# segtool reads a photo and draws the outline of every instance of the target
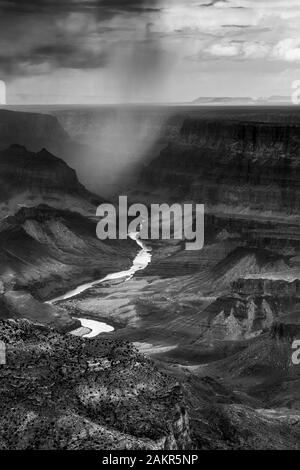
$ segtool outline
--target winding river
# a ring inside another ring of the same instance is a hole
[[[124,279],[124,282],[132,278],[137,271],[145,269],[151,261],[151,249],[146,247],[139,237],[139,232],[133,232],[129,234],[130,238],[138,244],[141,249],[136,256],[130,269],[110,274],[99,280],[80,285],[74,289],[45,303],[51,304],[69,299],[93,287],[106,281],[120,279]],[[87,338],[91,338],[96,336],[101,333],[105,332],[114,331],[113,327],[105,323],[83,318],[77,318],[81,323],[82,327],[85,327],[92,331],[81,336]]]

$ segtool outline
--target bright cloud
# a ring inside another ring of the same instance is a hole
[[[17,101],[25,88],[28,95],[37,101],[44,95],[50,101],[58,89],[60,97],[74,95],[76,100],[81,93],[79,84],[84,76],[84,84],[90,95],[101,102],[108,102],[121,100],[184,101],[202,94],[212,95],[217,94],[288,94],[289,80],[294,80],[300,65],[300,0],[80,0],[29,0],[23,3],[12,0],[0,0],[0,79],[7,79],[9,98]],[[249,89],[242,88],[245,79]]]

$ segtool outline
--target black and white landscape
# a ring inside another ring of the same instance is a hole
[[[0,112],[0,340],[5,347],[5,363],[0,365],[0,450],[289,450],[300,449],[300,366],[294,347],[300,336],[300,107],[291,103],[292,83],[300,77],[299,7],[293,0],[256,2],[252,0],[202,1],[173,0],[131,1],[0,1],[0,71],[4,82]],[[117,202],[119,195],[127,195],[130,203],[196,203],[205,205],[205,241],[203,250],[187,251],[183,240],[99,240],[96,235],[96,209],[102,202]]]

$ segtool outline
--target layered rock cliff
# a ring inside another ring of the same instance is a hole
[[[225,383],[219,382],[210,376],[198,377],[187,372],[169,372],[157,367],[153,362],[137,352],[129,343],[102,336],[101,340],[86,341],[71,335],[62,335],[46,327],[39,326],[23,320],[0,321],[0,340],[6,344],[6,364],[1,366],[0,373],[1,382],[0,445],[1,450],[42,450],[46,449],[67,450],[160,450],[223,449],[299,449],[300,417],[298,411],[263,409],[263,402],[232,391]],[[235,357],[235,372],[244,370],[252,366],[255,353],[263,345],[261,340],[252,350],[245,349]],[[222,362],[223,375],[229,374],[234,362],[230,359]],[[277,391],[268,399],[284,400],[284,396]],[[274,343],[265,337],[266,348],[270,354]],[[274,368],[275,360],[273,355],[272,362]],[[282,381],[276,387],[286,383]]]
[[[136,250],[135,242],[125,240],[113,243],[100,241],[96,236],[96,222],[75,212],[57,210],[44,205],[33,208],[23,208],[14,216],[5,218],[0,225],[0,251],[1,263],[0,276],[7,289],[21,289],[29,291],[39,298],[46,298],[55,293],[63,291],[90,279],[100,279],[110,272],[120,271],[129,267]]]
[[[97,205],[101,203],[103,199],[91,193],[79,182],[75,171],[63,161],[44,149],[36,153],[29,151],[22,145],[13,145],[0,153],[0,213],[2,217],[0,224],[0,255],[1,261],[0,278],[4,286],[4,293],[1,299],[2,309],[1,318],[26,318],[46,324],[55,325],[59,328],[70,329],[76,324],[63,310],[41,304],[36,299],[43,300],[90,280],[100,279],[109,273],[123,270],[129,267],[136,252],[136,245],[131,241],[108,243],[102,242],[97,238],[95,214]]]
[[[21,206],[34,206],[44,202],[58,208],[73,210],[84,213],[90,212],[94,215],[96,206],[103,200],[100,197],[88,192],[83,185],[79,182],[75,171],[71,168],[62,160],[53,155],[45,149],[43,149],[36,153],[27,150],[24,146],[16,145],[12,145],[7,149],[0,152],[0,181],[1,185],[0,194],[0,208],[3,215],[14,213]]]
[[[169,144],[145,169],[142,176],[142,181],[157,188],[169,190],[171,197],[179,199],[191,199],[211,206],[226,205],[228,209],[246,209],[263,213],[270,210],[275,213],[296,214],[300,205],[299,183],[300,177],[300,126],[287,124],[234,121],[224,121],[201,119],[186,119],[183,123],[178,140],[171,140]]]
[[[59,123],[56,117],[49,114],[26,112],[18,112],[1,109],[0,112],[0,148],[1,150],[13,144],[18,144],[27,146],[31,150],[36,151],[45,146],[49,147],[57,145],[57,143],[66,142],[70,141],[68,135]]]
[[[54,156],[44,148],[36,153],[27,150],[25,146],[13,145],[0,153],[0,172],[2,180],[2,187],[4,183],[9,184],[19,190],[23,188],[30,190],[33,188],[37,188],[42,192],[50,189],[64,191],[73,191],[82,192],[83,187],[78,180],[75,171],[65,164],[63,160]]]

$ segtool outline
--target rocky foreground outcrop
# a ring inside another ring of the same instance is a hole
[[[92,220],[69,211],[44,206],[23,208],[13,216],[2,220],[0,230],[0,275],[4,282],[0,290],[0,311],[3,318],[15,318],[0,325],[0,339],[7,343],[8,363],[0,369],[0,391],[3,407],[0,417],[0,444],[2,448],[76,448],[111,449],[136,448],[181,449],[189,447],[200,449],[300,449],[299,366],[291,366],[292,340],[299,337],[299,221],[296,216],[299,205],[298,117],[281,119],[281,113],[259,120],[260,111],[247,112],[240,120],[229,116],[225,119],[197,117],[184,119],[183,114],[159,141],[165,150],[145,168],[138,188],[149,203],[152,195],[181,202],[191,200],[207,204],[204,249],[197,253],[184,250],[184,242],[152,242],[152,262],[147,269],[128,282],[98,285],[81,296],[60,304],[61,312],[54,306],[41,305],[34,298],[50,298],[59,285],[62,290],[113,271],[120,271],[131,262],[132,246],[101,242],[95,238],[95,224]],[[116,329],[112,336],[90,341],[57,333],[74,328],[72,317],[87,317],[113,324]],[[42,188],[41,172],[25,168],[26,185]],[[156,367],[127,344],[124,339],[134,342],[141,350],[159,360]],[[57,199],[67,201],[75,180],[68,173],[66,189]],[[81,149],[77,155],[83,167],[87,167]],[[38,326],[17,319],[25,316]],[[52,174],[47,174],[46,186],[53,181]],[[88,130],[79,128],[78,135]]]
[[[232,389],[225,383],[212,378],[212,369],[208,369],[208,375],[176,369],[168,370],[163,364],[157,365],[137,352],[128,342],[103,336],[99,339],[86,340],[70,335],[62,335],[42,325],[35,325],[25,320],[0,321],[0,339],[6,345],[6,364],[0,366],[0,449],[26,450],[49,449],[75,450],[79,449],[110,450],[135,449],[158,450],[212,449],[299,449],[300,427],[300,411],[296,408],[288,410],[286,405],[272,409],[266,407],[263,400]],[[274,341],[265,337],[265,342],[253,346],[220,363],[224,378],[233,373],[242,377],[250,367],[255,367],[255,354],[264,347],[265,351],[260,357],[263,362],[270,358],[273,368],[278,368],[275,357],[271,354]],[[280,390],[287,381],[291,384],[292,375],[286,377],[276,383],[277,390],[271,398],[286,402],[286,395]],[[295,387],[299,376],[293,376]],[[262,394],[262,390],[257,390],[256,395]]]
[[[0,393],[1,399],[0,422],[0,449],[184,449],[191,448],[189,421],[179,384],[173,379],[158,370],[154,364],[136,351],[129,343],[106,339],[86,341],[71,335],[63,336],[46,327],[36,326],[26,321],[0,321],[0,340],[6,343],[6,365],[0,365]]]

